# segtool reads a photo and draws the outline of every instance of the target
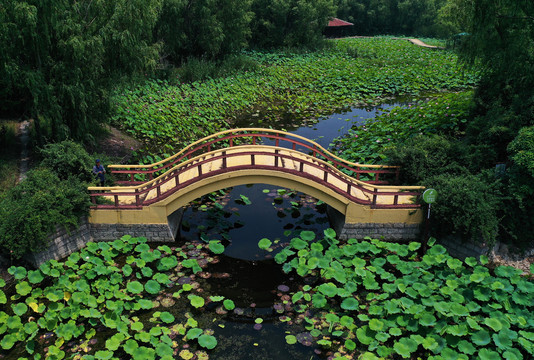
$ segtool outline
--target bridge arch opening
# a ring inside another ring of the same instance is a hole
[[[187,243],[200,239],[205,241],[214,240],[220,240],[226,246],[225,255],[237,259],[253,261],[273,258],[277,251],[303,230],[315,231],[319,239],[325,229],[331,227],[327,212],[327,204],[303,192],[276,185],[259,182],[258,183],[238,185],[223,191],[219,189],[207,193],[178,210],[173,214],[181,214],[180,225],[176,227],[177,232],[175,237],[177,241]],[[263,250],[258,247],[258,242],[265,237],[273,243],[269,251]],[[168,223],[171,227],[171,218]]]

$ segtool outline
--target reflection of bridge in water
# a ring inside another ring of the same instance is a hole
[[[416,238],[422,217],[420,206],[417,201],[423,187],[407,187],[387,185],[398,178],[399,167],[375,165],[363,165],[346,161],[329,152],[314,142],[300,136],[276,130],[254,128],[223,131],[195,142],[171,157],[150,165],[109,165],[114,174],[125,177],[114,187],[90,187],[92,202],[90,221],[96,228],[100,227],[117,237],[131,229],[138,235],[152,236],[157,240],[165,240],[165,232],[172,234],[172,228],[178,226],[176,212],[195,199],[216,190],[244,184],[264,183],[296,190],[305,193],[325,202],[337,211],[330,211],[331,218],[336,218],[337,230],[343,237],[354,236],[382,236],[393,239]]]

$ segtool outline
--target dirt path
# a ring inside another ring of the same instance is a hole
[[[445,48],[437,46],[429,45],[418,39],[414,38],[409,38],[411,39],[406,39],[410,42],[416,45],[427,48],[438,49],[443,49]]]
[[[30,161],[28,143],[29,145],[29,133],[31,122],[31,120],[26,120],[21,122],[19,126],[21,147],[21,152],[19,170],[19,177],[18,181],[20,182],[25,179],[26,173],[29,169],[29,163]]]
[[[398,38],[394,37],[390,39],[399,40],[406,40],[418,46],[434,49],[446,49],[443,47],[429,45],[418,39],[414,38]],[[374,38],[371,36],[352,36],[350,37],[346,37],[349,38]],[[338,38],[335,40],[341,39],[345,39],[343,38]]]

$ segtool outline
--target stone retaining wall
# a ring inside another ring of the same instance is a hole
[[[91,232],[93,241],[112,241],[125,235],[131,235],[137,237],[146,237],[149,242],[171,242],[175,240],[170,228],[168,224],[91,224]]]
[[[68,230],[61,226],[56,226],[56,233],[49,235],[49,247],[45,250],[41,252],[29,254],[24,257],[24,259],[37,268],[43,263],[51,259],[61,259],[82,248],[91,240],[91,226],[88,222],[87,218],[80,218],[78,228],[72,227]]]
[[[362,239],[368,236],[372,238],[381,239],[392,241],[405,241],[420,240],[420,224],[389,223],[364,223],[346,224],[344,216],[340,212],[329,206],[327,212],[331,226],[336,232],[340,240],[346,240],[351,238]]]
[[[93,224],[89,223],[87,218],[80,219],[78,228],[73,227],[67,231],[64,227],[57,226],[56,232],[49,236],[49,247],[45,250],[41,252],[28,254],[23,259],[36,268],[43,263],[51,259],[60,260],[81,249],[90,241],[112,241],[125,235],[131,235],[137,237],[146,237],[149,242],[174,242],[177,231],[183,214],[183,210],[179,210],[169,217],[169,224],[136,224],[132,225],[120,224]],[[0,257],[0,264],[9,262],[8,259]]]
[[[346,240],[350,238],[362,239],[368,236],[372,238],[388,240],[389,241],[405,241],[420,240],[420,226],[417,224],[391,223],[378,224],[374,223],[358,223],[356,224],[344,224],[343,228],[338,233],[339,240]]]
[[[463,240],[460,236],[448,236],[443,238],[437,239],[437,243],[443,245],[448,251],[448,253],[452,256],[463,260],[467,257],[473,257],[478,258],[482,255],[488,255],[491,249],[486,245]]]

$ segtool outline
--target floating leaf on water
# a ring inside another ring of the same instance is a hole
[[[303,332],[296,335],[297,341],[301,344],[305,346],[312,346],[313,342],[313,336],[308,332]]]
[[[287,292],[291,289],[286,285],[282,284],[283,285],[280,285],[276,288],[280,291],[283,292]]]
[[[132,293],[137,294],[141,293],[143,290],[144,289],[143,286],[140,282],[136,281],[132,281],[127,284],[127,290]]]
[[[216,347],[217,343],[217,341],[215,337],[211,335],[201,335],[198,339],[199,345],[201,345],[201,346],[211,350],[212,349]]]
[[[12,266],[7,269],[8,273],[12,275],[15,279],[16,280],[21,280],[25,278],[27,274],[27,270],[24,267],[20,266]]]
[[[285,338],[287,343],[291,345],[297,343],[297,338],[293,335],[286,335],[286,337]]]
[[[241,308],[235,308],[234,310],[234,314],[238,315],[239,316],[244,314],[244,310]]]
[[[272,244],[271,240],[270,240],[266,238],[262,238],[258,243],[258,247],[261,249],[265,250],[269,249],[269,248]]]
[[[235,303],[230,299],[225,299],[223,302],[223,307],[224,305],[225,309],[230,311],[235,309]]]
[[[146,291],[151,294],[156,294],[161,290],[161,286],[160,285],[157,281],[151,279],[147,281],[144,286]]]
[[[341,308],[345,310],[355,310],[358,308],[359,304],[359,302],[354,298],[350,297],[343,300],[341,304]]]
[[[192,306],[196,307],[194,308],[199,308],[203,306],[204,306],[205,302],[203,298],[199,296],[190,294],[188,297]]]
[[[224,245],[221,244],[220,240],[212,240],[210,241],[209,242],[209,248],[213,253],[217,254],[221,254],[223,253],[225,249]]]
[[[264,325],[260,324],[256,323],[257,324],[254,324],[253,328],[256,330],[261,330],[263,326]]]
[[[169,324],[173,322],[174,322],[175,318],[171,313],[167,312],[162,312],[160,315],[160,319],[165,323]]]

